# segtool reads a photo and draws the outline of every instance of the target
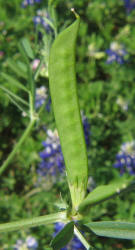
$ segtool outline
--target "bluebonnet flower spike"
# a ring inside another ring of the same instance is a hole
[[[128,14],[134,9],[135,9],[135,0],[124,0],[125,7]]]
[[[125,62],[124,58],[125,54],[126,56],[127,54],[126,50],[125,50],[123,45],[119,44],[116,42],[112,42],[110,45],[110,49],[107,49],[106,52],[107,56],[108,54],[107,62],[106,60],[107,64],[112,64],[110,63],[116,62],[120,64],[123,64]]]
[[[42,143],[44,147],[44,150],[41,152],[39,154],[42,160],[38,167],[37,171],[39,175],[44,176],[48,175],[57,176],[60,172],[62,175],[65,169],[65,165],[63,156],[62,152],[59,138],[57,130],[51,131],[53,130],[48,130],[47,132],[47,136],[46,140]],[[84,131],[87,148],[90,144],[90,125],[87,118],[82,114],[82,118]]]
[[[114,165],[114,167],[119,169],[120,171],[120,175],[124,174],[125,172],[129,172],[130,175],[135,175],[135,141],[131,141],[133,142],[129,142],[122,144],[120,151],[116,156],[116,161]]]
[[[25,8],[29,5],[34,5],[34,3],[40,3],[42,1],[40,0],[24,0],[23,2],[22,0],[21,7],[24,8]]]

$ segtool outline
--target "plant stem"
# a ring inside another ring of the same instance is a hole
[[[14,147],[13,151],[9,154],[8,158],[5,160],[0,169],[0,175],[4,172],[9,164],[13,159],[16,153],[20,147],[27,137],[28,135],[31,131],[35,123],[36,119],[37,118],[33,118],[24,132],[22,136],[15,146]]]
[[[88,250],[92,249],[90,250],[94,249],[92,248],[91,247],[89,244],[80,232],[77,228],[78,227],[74,226],[74,232],[77,237],[85,247],[87,250]]]
[[[46,225],[52,223],[61,222],[65,222],[67,220],[66,213],[67,212],[58,212],[58,213],[47,215],[37,217],[28,219],[24,219],[19,221],[7,223],[0,224],[0,232],[7,232],[11,231],[20,230],[27,228],[29,228],[42,225]]]

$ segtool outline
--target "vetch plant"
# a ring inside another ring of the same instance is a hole
[[[85,250],[85,248],[79,239],[75,236],[73,238],[67,246],[61,249],[62,250],[67,250],[78,249]],[[64,223],[62,223],[58,222],[60,223],[55,223],[54,232],[54,238],[59,232],[59,231],[63,229],[64,227]]]
[[[91,207],[117,195],[124,191],[128,191],[135,186],[132,177],[128,179],[120,178],[117,180],[112,180],[110,184],[98,186],[87,195],[88,169],[87,153],[86,146],[80,112],[76,86],[75,63],[75,55],[76,41],[78,33],[80,21],[80,17],[75,12],[73,8],[72,10],[76,17],[76,21],[58,35],[51,47],[49,59],[49,80],[51,97],[55,119],[65,163],[67,179],[71,197],[71,201],[60,211],[56,213],[18,221],[0,224],[0,232],[5,232],[28,228],[37,226],[46,225],[52,223],[60,222],[65,224],[64,228],[54,237],[51,243],[51,249],[57,250],[66,246],[75,235],[80,241],[86,249],[92,249],[92,246],[88,242],[80,231],[78,225],[84,225],[96,234],[100,236],[124,239],[135,239],[135,223],[114,221],[99,221],[93,222],[89,217],[89,212]],[[30,86],[29,91],[16,81],[14,82],[19,87],[29,93],[30,99],[30,111],[29,113],[31,120],[30,124],[23,136],[19,145],[21,144],[28,134],[37,119],[37,113],[35,113],[35,90],[34,83],[29,66],[28,67],[28,71]],[[23,48],[22,53],[25,57],[28,66],[28,61],[24,52],[27,52],[30,58],[34,59],[29,43],[23,40]],[[16,147],[6,162],[1,172],[4,170],[15,154],[19,146]],[[21,99],[16,97],[16,104],[19,108],[18,102],[26,106],[28,105]],[[13,102],[13,94],[4,88],[3,89],[11,99]]]

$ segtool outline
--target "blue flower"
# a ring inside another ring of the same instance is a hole
[[[124,0],[124,2],[127,13],[130,13],[135,7],[135,0]]]
[[[47,137],[45,141],[43,142],[42,143],[44,147],[44,150],[39,153],[39,155],[42,160],[39,165],[37,171],[37,172],[40,176],[44,176],[48,175],[53,176],[58,176],[60,172],[62,174],[63,174],[65,169],[65,165],[63,156],[62,152],[59,138],[58,133],[56,129],[53,131],[49,129],[48,131],[47,129]],[[90,126],[87,118],[83,115],[82,116],[83,124],[86,143],[87,146],[91,145],[90,144]]]
[[[74,250],[72,249],[79,250],[85,250],[85,248],[80,241],[75,235],[71,241],[70,241],[66,247],[60,249],[63,250]],[[57,222],[59,223],[55,223],[54,232],[53,236],[55,237],[56,236],[58,232],[62,230],[65,224],[61,222]]]
[[[51,129],[47,130],[47,137],[46,141],[42,143],[44,147],[44,150],[41,152],[39,154],[42,160],[43,161],[39,164],[38,173],[42,176],[44,176],[48,174],[51,175],[56,175],[60,172],[62,173],[65,168],[65,166],[63,156],[61,149],[59,138],[57,130],[54,130],[54,133]]]
[[[46,104],[46,108],[47,112],[50,112],[51,108],[51,98],[48,98],[48,100]]]
[[[35,108],[37,109],[41,107],[47,99],[48,95],[47,94],[47,88],[43,86],[42,86],[38,88],[36,88],[35,103]]]
[[[39,23],[43,28],[44,28],[47,33],[53,32],[52,31],[52,29],[46,20],[47,18],[49,22],[50,21],[51,21],[50,17],[48,13],[45,9],[41,10],[38,10],[37,13],[37,17],[36,15],[33,19],[33,21],[36,27]]]
[[[123,45],[119,44],[116,42],[112,42],[110,45],[110,49],[107,49],[106,52],[108,56],[107,61],[106,60],[107,64],[112,64],[110,63],[116,62],[120,64],[123,64],[125,62],[124,58],[125,54],[126,56],[127,54],[126,50],[125,50]]]
[[[33,250],[37,249],[38,245],[38,243],[34,237],[30,236],[29,235],[26,239],[26,244],[28,248],[28,249],[32,249]]]
[[[124,174],[126,171],[129,172],[130,175],[135,175],[135,141],[131,141],[133,142],[129,142],[122,144],[120,151],[116,156],[116,161],[114,165],[114,167],[120,169],[120,175]]]
[[[25,0],[21,3],[21,7],[24,8],[25,8],[29,5],[34,5],[34,3],[40,3],[42,1],[40,0]]]
[[[14,250],[18,250],[27,249],[36,250],[38,246],[38,242],[37,241],[34,237],[30,236],[29,236],[25,239],[27,240],[19,240],[21,239],[17,240],[17,241],[15,245],[13,247]]]
[[[82,119],[84,132],[85,140],[87,147],[91,146],[90,145],[90,124],[87,117],[82,113]]]

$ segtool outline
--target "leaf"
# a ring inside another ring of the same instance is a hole
[[[28,102],[27,102],[23,99],[17,95],[13,93],[13,92],[6,88],[2,86],[0,86],[0,90],[1,89],[7,94],[14,98],[23,104],[27,106],[29,106]]]
[[[20,68],[18,64],[13,60],[12,60],[10,57],[7,61],[9,67],[19,76],[25,79],[27,79],[27,74],[21,69],[23,68]]]
[[[19,60],[18,59],[17,64],[19,67],[23,72],[27,73],[27,64]]]
[[[127,239],[131,239],[131,240],[135,239],[135,223],[125,222],[118,222],[107,221],[103,222],[91,222],[84,225],[86,226],[93,231],[96,235],[100,236],[116,238]]]
[[[21,42],[19,43],[18,44],[18,48],[22,57],[24,60],[28,68],[29,64],[29,59],[25,50]]]
[[[7,96],[12,103],[17,106],[17,108],[23,112],[24,112],[28,115],[27,111],[25,110],[24,109],[21,105],[16,102],[10,95],[6,93]]]
[[[28,92],[28,89],[24,86],[22,85],[24,84],[22,84],[17,80],[11,76],[3,72],[1,74],[3,78],[9,82],[11,84],[12,84],[25,91]]]
[[[27,38],[23,38],[21,41],[21,43],[27,55],[30,59],[34,59],[35,55],[34,57],[34,53],[31,47],[29,40]]]
[[[90,193],[88,195],[83,201],[80,205],[78,211],[82,213],[88,208],[88,206],[94,205],[100,202],[112,197],[113,195],[118,194],[125,189],[127,189],[128,184],[130,183],[132,178],[129,178],[127,181],[124,176],[124,178],[119,178],[111,183],[107,185],[103,185],[99,186],[96,188]]]
[[[74,226],[74,222],[69,222],[56,236],[53,240],[52,239],[51,246],[54,248],[52,249],[59,250],[63,247],[67,245],[70,240],[71,240],[73,236]]]

